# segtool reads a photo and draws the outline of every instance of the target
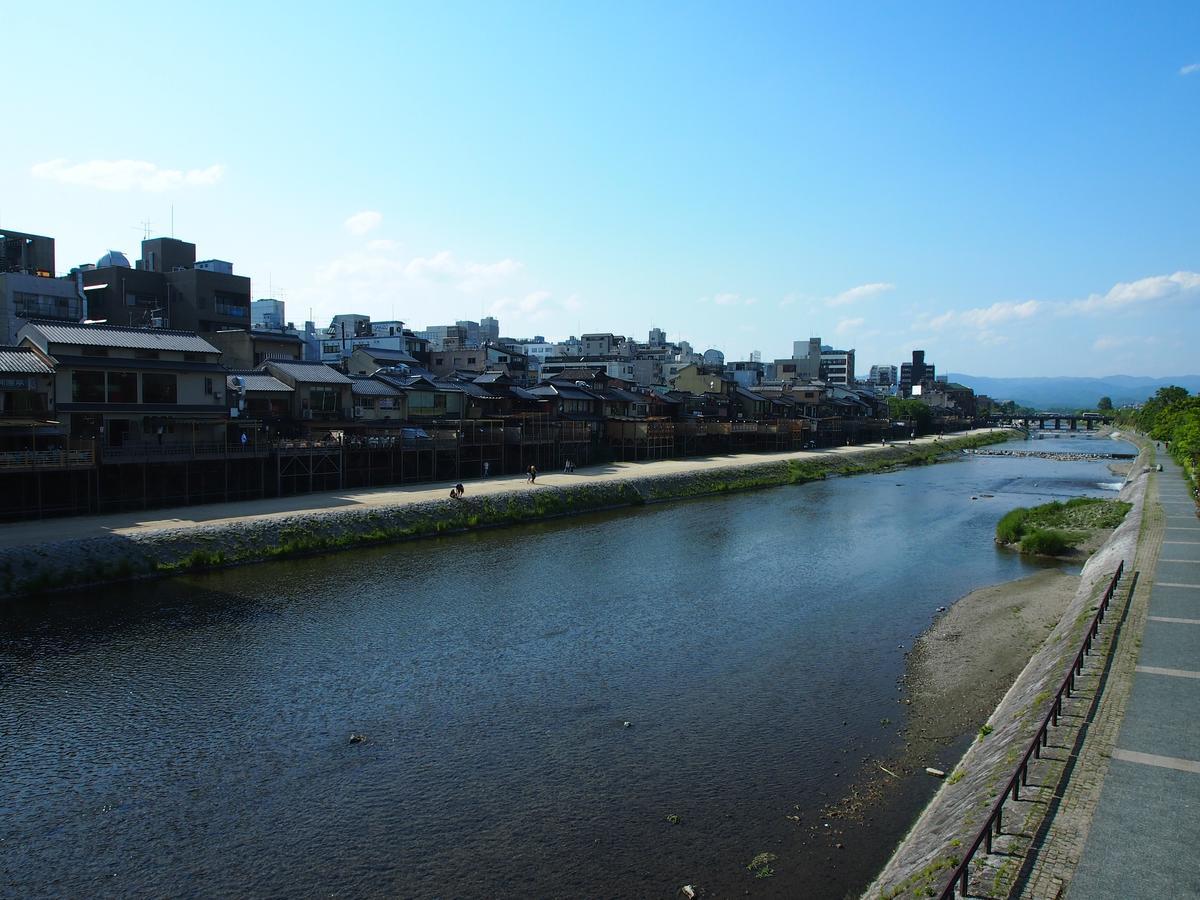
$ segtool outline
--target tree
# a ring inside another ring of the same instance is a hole
[[[1097,409],[1101,411],[1109,411],[1113,409],[1113,404],[1111,398],[1107,396],[1103,396],[1098,400]]]

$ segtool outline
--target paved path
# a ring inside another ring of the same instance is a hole
[[[1150,589],[1148,612],[1129,699],[1078,868],[1069,884],[1067,896],[1073,900],[1102,897],[1137,898],[1200,897],[1200,870],[1195,861],[1197,824],[1200,819],[1200,519],[1179,468],[1165,457],[1158,487],[1164,521],[1160,554],[1151,579],[1139,583],[1139,591]]]
[[[326,510],[388,506],[446,498],[451,482],[312,493],[303,495],[90,516],[0,524],[0,548],[10,548],[118,534],[126,536],[148,531],[212,525],[249,518],[266,518]],[[778,453],[749,453],[695,458],[637,462],[618,462],[588,467],[568,476],[559,472],[538,474],[537,485],[577,484],[581,481],[607,481],[673,474],[794,459],[858,453],[868,449],[880,450],[881,443],[809,451]],[[466,482],[467,494],[473,496],[528,489],[522,474]],[[938,438],[931,436],[908,442],[896,442],[896,446],[933,444]],[[1003,429],[982,429],[948,436],[949,439]]]

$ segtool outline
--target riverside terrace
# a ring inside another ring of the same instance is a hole
[[[441,378],[407,365],[353,377],[321,363],[269,359],[256,369],[232,371],[221,364],[221,351],[195,332],[32,321],[20,331],[20,345],[0,354],[0,497],[0,517],[10,520],[288,495],[315,491],[473,478],[526,471],[531,465],[543,471],[610,460],[646,460],[752,452],[776,452],[874,442],[890,435],[884,404],[871,393],[815,383],[747,389],[719,376],[698,390],[642,389],[597,370],[577,369],[525,389],[503,373],[454,373]],[[967,419],[943,418],[933,428],[947,432],[971,427]]]

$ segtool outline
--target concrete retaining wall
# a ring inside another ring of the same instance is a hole
[[[1147,451],[1143,451],[1131,469],[1131,473],[1119,496],[1133,505],[1121,524],[1083,567],[1080,585],[1063,616],[987,721],[993,731],[970,747],[863,897],[888,898],[936,896],[978,831],[1048,711],[1053,698],[1079,648],[1099,600],[1118,565],[1124,560],[1128,569],[1132,566],[1142,522],[1148,477],[1146,471]],[[1009,817],[1005,831],[1021,830]],[[999,881],[1012,874],[996,873]]]
[[[560,487],[521,488],[485,496],[417,502],[399,500],[393,505],[366,507],[337,507],[227,521],[212,525],[185,524],[127,535],[111,534],[85,539],[0,549],[0,598],[76,589],[82,587],[363,546],[446,533],[769,486],[799,483],[832,475],[871,472],[890,467],[933,462],[951,451],[1007,439],[1008,433],[993,433],[945,439],[939,445],[866,447],[851,453],[809,456],[649,477],[632,477]]]

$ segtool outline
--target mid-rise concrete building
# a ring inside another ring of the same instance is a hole
[[[932,388],[936,381],[935,365],[925,362],[925,351],[915,349],[912,353],[912,362],[904,363],[900,366],[899,394],[903,397],[909,397],[920,394]]]
[[[13,344],[23,323],[31,319],[53,319],[68,322],[78,322],[87,317],[87,303],[77,275],[66,278],[55,278],[55,242],[49,237],[7,230],[0,233],[0,344]]]
[[[894,365],[873,365],[870,370],[868,379],[868,383],[876,387],[895,387],[898,383],[898,367]]]
[[[250,329],[251,282],[249,278],[233,274],[233,264],[218,260],[197,261],[195,244],[172,238],[154,238],[142,241],[142,257],[134,267],[120,251],[109,251],[92,267],[84,267],[82,271],[84,286],[88,299],[88,314],[91,319],[103,319],[113,325],[162,327],[203,333],[232,328]]]
[[[253,301],[251,305],[251,327],[258,329],[275,330],[282,331],[287,325],[284,301],[264,298]]]
[[[855,377],[854,366],[855,350],[839,350],[827,345],[821,347],[818,378],[828,384],[847,386],[853,384]]]

